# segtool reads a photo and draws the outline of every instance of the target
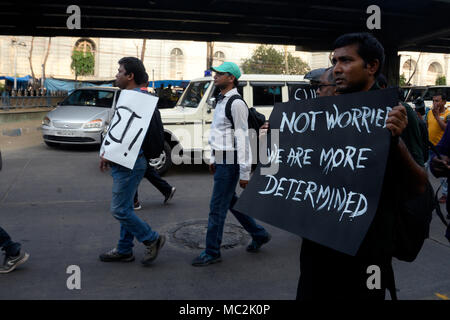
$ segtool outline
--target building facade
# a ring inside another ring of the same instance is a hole
[[[19,76],[32,75],[32,68],[36,78],[40,78],[43,73],[43,65],[45,60],[45,77],[75,79],[75,74],[71,67],[71,56],[74,49],[93,52],[95,62],[94,74],[89,76],[77,77],[83,80],[110,80],[114,78],[118,67],[117,63],[119,59],[125,56],[141,57],[144,41],[139,39],[95,38],[52,37],[49,45],[49,38],[24,36],[22,37],[0,36],[0,76]],[[144,64],[151,80],[188,80],[204,76],[207,64],[207,42],[163,40],[146,40],[144,54]],[[434,84],[437,77],[444,76],[449,80],[450,74],[449,54],[422,53],[416,52],[400,52],[400,73],[414,85],[425,85]],[[231,61],[240,65],[244,59],[250,58],[254,50],[260,44],[213,42],[213,65],[218,65],[224,61]],[[329,52],[310,52],[296,51],[294,46],[273,46],[280,52],[286,51],[306,62],[312,69],[330,66]]]

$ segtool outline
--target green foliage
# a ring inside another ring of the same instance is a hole
[[[400,86],[404,86],[408,83],[406,82],[407,80],[404,74],[401,74],[399,80],[399,84]]]
[[[250,58],[243,61],[241,67],[244,73],[249,74],[285,74],[286,72],[284,53],[277,51],[273,46],[261,45],[255,49],[255,50]],[[288,74],[304,74],[310,71],[309,65],[297,57],[293,57],[289,52],[287,56],[288,64]]]
[[[442,77],[437,77],[437,78],[435,82],[436,85],[446,85],[446,77],[444,76],[440,76]]]
[[[76,78],[79,76],[92,75],[94,74],[95,60],[94,56],[92,52],[85,52],[74,50],[72,54],[72,59],[71,68],[75,73]]]
[[[0,82],[0,92],[3,92],[5,89],[5,85],[4,84]]]

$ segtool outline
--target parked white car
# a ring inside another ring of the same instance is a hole
[[[174,162],[179,163],[180,160],[178,156],[182,154],[186,159],[198,158],[210,159],[210,148],[208,142],[209,132],[213,117],[215,96],[220,92],[214,85],[213,77],[205,77],[192,80],[174,108],[160,110],[165,130],[165,152],[161,155],[165,158],[159,160],[158,171],[162,173],[166,172]],[[304,80],[304,76],[284,75],[249,75],[243,75],[239,80],[238,91],[243,97],[249,107],[255,107],[257,111],[264,114],[268,120],[275,103],[288,101],[292,99],[300,100],[306,96],[315,98],[315,90],[309,86],[309,81]],[[172,159],[173,154],[177,155],[177,159]]]

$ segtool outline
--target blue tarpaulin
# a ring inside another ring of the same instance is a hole
[[[17,82],[24,82],[28,83],[28,82],[32,77],[29,75],[22,77],[18,77],[17,80]],[[9,81],[14,82],[14,77],[4,76],[0,76],[0,80],[5,80]]]
[[[73,81],[69,80],[65,80],[51,79],[51,78],[45,80],[44,85],[48,92],[49,91],[66,91],[70,94],[72,92],[76,89],[83,87],[98,86],[102,86],[111,87],[112,85],[111,83],[103,84],[98,84],[87,82]]]
[[[29,81],[33,78],[29,75],[26,76],[22,77],[17,77],[17,89],[27,89]],[[0,80],[5,80],[10,83],[11,86],[14,82],[15,77],[5,76],[0,76]]]
[[[173,86],[171,87],[179,87],[186,88],[190,81],[188,80],[157,80],[159,81],[154,81],[155,85],[154,84],[155,89],[160,87],[162,85],[166,88],[169,84]],[[151,87],[153,86],[153,81],[150,81],[148,86]]]

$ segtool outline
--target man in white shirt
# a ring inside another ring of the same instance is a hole
[[[210,164],[210,170],[214,175],[214,187],[210,205],[210,209],[206,239],[206,249],[197,257],[193,260],[192,265],[197,266],[204,266],[221,261],[220,249],[226,215],[229,208],[244,228],[252,237],[252,241],[246,249],[250,252],[256,252],[261,246],[269,241],[271,236],[264,228],[256,224],[254,219],[231,208],[238,199],[235,190],[238,180],[242,189],[247,186],[250,175],[252,161],[248,133],[248,107],[240,96],[231,103],[231,114],[232,122],[227,116],[225,111],[228,100],[232,97],[239,94],[236,88],[241,74],[238,66],[231,62],[224,62],[221,66],[211,69],[216,72],[213,83],[222,91],[217,99],[209,140],[212,152]]]

